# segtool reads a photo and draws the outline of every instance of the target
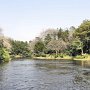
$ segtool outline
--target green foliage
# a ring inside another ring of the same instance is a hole
[[[33,55],[36,57],[40,57],[42,55],[38,54]]]
[[[74,58],[79,59],[84,59],[89,57],[86,55],[78,55]]]
[[[41,57],[46,57],[46,55],[44,54],[42,54]]]
[[[62,38],[63,32],[62,28],[60,28],[57,35],[58,35],[58,39]]]
[[[63,54],[59,54],[59,57],[63,58],[65,56]]]
[[[12,39],[11,44],[12,46],[11,51],[11,55],[21,55],[23,57],[27,57],[31,56],[31,53],[29,49],[27,48],[29,47],[27,42],[19,41],[13,41]]]
[[[83,47],[83,43],[78,39],[80,38],[76,38],[71,44],[71,47],[74,49],[78,49],[76,50],[81,49],[82,51]]]
[[[74,56],[79,55],[83,55],[83,53],[88,53],[89,55],[90,51],[90,21],[88,20],[84,20],[78,28],[73,27],[75,26],[70,27],[70,29],[65,29],[67,30],[62,29],[62,28],[54,30],[54,32],[49,32],[49,30],[45,38],[44,39],[44,44],[45,46],[43,47],[46,47],[44,50],[42,49],[43,45],[42,46],[40,42],[38,43],[36,43],[34,50],[36,53],[42,52],[50,54],[52,54],[56,52],[56,55],[59,53],[68,53],[66,54]],[[63,57],[62,54],[61,57]],[[54,56],[56,57],[58,56]]]
[[[87,39],[85,38],[90,38],[90,21],[88,20],[84,20],[82,24],[77,28],[75,32],[75,36],[77,36],[82,40]]]
[[[83,48],[81,49],[85,52],[83,53],[87,53],[90,54],[90,43],[89,45],[90,41],[90,21],[88,20],[84,20],[82,24],[81,22],[81,24],[75,31],[74,35],[75,37],[79,37],[81,42],[82,42]]]
[[[57,35],[59,40],[60,39],[61,39],[65,41],[68,41],[69,33],[69,31],[67,30],[64,31],[64,30],[60,28]]]
[[[38,57],[46,57],[46,54],[36,54],[33,56]]]
[[[8,51],[4,48],[0,48],[0,61],[3,62],[8,62],[10,60],[10,56]]]
[[[54,55],[54,58],[57,58],[58,56],[59,55]]]
[[[46,46],[51,40],[51,38],[50,34],[47,34],[47,35],[44,40]]]
[[[45,47],[44,43],[42,41],[38,41],[35,45],[34,50],[35,53],[40,53],[44,51]]]
[[[73,26],[69,29],[65,30],[61,28],[58,30],[59,29],[52,30],[54,29],[50,30],[47,30],[47,33],[46,33],[44,38],[37,38],[37,40],[36,41],[32,41],[32,45],[29,46],[30,43],[25,42],[21,41],[11,40],[10,39],[11,43],[9,42],[7,43],[8,40],[6,39],[0,38],[0,61],[8,61],[10,57],[8,51],[6,50],[7,48],[12,56],[18,55],[24,57],[31,57],[31,51],[35,54],[36,57],[46,57],[45,53],[48,54],[52,54],[54,58],[60,57],[62,58],[66,56],[64,54],[72,55],[72,56],[76,56],[76,58],[81,58],[81,59],[85,57],[86,56],[80,56],[81,55],[85,54],[83,53],[90,54],[90,21],[88,20],[84,20],[78,28],[73,27]],[[29,47],[31,50],[30,52]],[[62,53],[63,53],[63,54],[59,54]],[[10,47],[9,45],[10,43]],[[77,56],[78,54],[79,56]]]

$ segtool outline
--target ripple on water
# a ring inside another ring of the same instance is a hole
[[[14,60],[16,61],[11,61],[11,62],[0,66],[0,90],[90,90],[90,68],[86,68],[74,65],[73,64],[71,61],[62,61],[57,60],[53,61],[47,60],[48,61],[42,60]]]

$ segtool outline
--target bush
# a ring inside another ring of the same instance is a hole
[[[74,58],[78,59],[84,59],[86,57],[84,56],[79,55]]]
[[[44,54],[40,55],[43,57],[46,57],[46,55]]]
[[[63,58],[63,54],[59,54],[59,57]]]
[[[35,54],[35,57],[40,57],[42,55],[38,54]]]
[[[23,51],[21,55],[23,56],[21,57],[31,57],[31,52],[29,51]]]
[[[63,55],[60,55],[61,58],[63,58]]]
[[[5,48],[1,48],[0,51],[0,61],[3,62],[8,62],[10,60],[10,56],[9,53]]]
[[[44,54],[35,54],[35,57],[46,57],[46,55]]]
[[[58,56],[59,55],[54,55],[54,58],[57,58]]]

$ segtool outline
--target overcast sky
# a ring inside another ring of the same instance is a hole
[[[26,40],[28,41],[33,39],[37,36],[43,31],[48,28],[60,28],[58,27],[66,28],[72,26],[77,26],[85,19],[90,19],[90,0],[0,0],[0,29],[1,27],[4,31],[4,33],[5,35],[17,40]]]

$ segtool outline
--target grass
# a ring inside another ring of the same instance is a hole
[[[56,59],[60,60],[58,59],[62,60],[60,59],[71,60],[90,60],[90,55],[89,54],[77,55],[76,57],[72,57],[68,55],[64,54],[61,54],[57,56],[55,54],[51,55],[50,54],[46,54],[44,58],[42,55],[38,57],[33,56],[35,57],[32,58],[37,59],[43,59],[52,60],[53,59],[58,60]]]
[[[60,55],[56,56],[55,54],[51,55],[52,54],[46,54],[46,56],[45,57],[41,56],[37,57],[35,56],[32,58],[39,59],[49,59],[47,60],[56,59],[54,60],[59,59],[69,59],[69,60],[73,58],[67,55]]]
[[[76,60],[84,60],[82,61],[89,60],[90,62],[90,54],[84,54],[82,55],[78,55],[73,59]]]

